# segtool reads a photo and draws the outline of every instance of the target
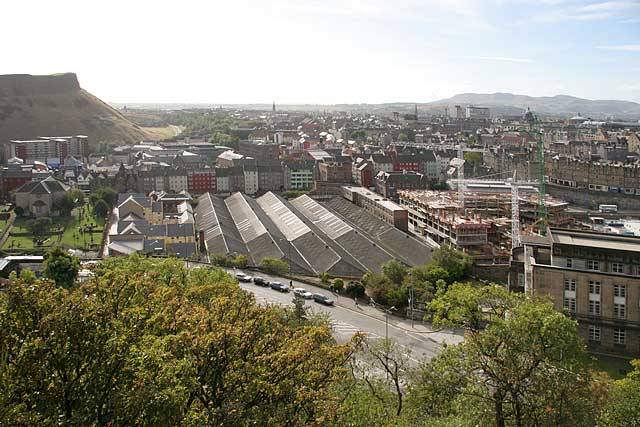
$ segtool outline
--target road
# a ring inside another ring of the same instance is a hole
[[[441,351],[443,342],[450,344],[462,341],[462,333],[450,331],[432,331],[428,325],[416,321],[413,328],[410,321],[389,315],[387,323],[385,314],[378,309],[365,305],[356,306],[351,298],[335,295],[323,289],[293,280],[294,287],[302,287],[314,293],[321,293],[330,296],[337,304],[329,307],[307,300],[305,306],[311,312],[327,313],[332,321],[334,336],[338,342],[344,342],[348,340],[357,332],[361,332],[372,339],[384,339],[387,335],[397,345],[401,346],[410,360],[416,364],[425,359],[429,359]],[[241,288],[253,293],[259,303],[286,305],[292,305],[293,294],[279,292],[267,287],[258,286],[252,283],[240,283]],[[265,274],[246,271],[248,275],[252,276],[258,275],[270,281],[279,281],[287,285],[290,280]],[[230,274],[242,271],[229,269]]]

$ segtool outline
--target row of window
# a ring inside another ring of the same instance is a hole
[[[626,298],[627,294],[627,289],[626,285],[615,284],[613,285],[614,293],[614,297],[621,297]],[[589,294],[600,295],[602,287],[600,281],[589,281]],[[574,292],[576,291],[576,279],[565,279],[564,284],[564,290]]]
[[[601,265],[600,261],[596,260],[586,260],[586,269],[593,271],[601,271]],[[624,274],[624,267],[625,267],[623,263],[610,263],[610,272],[615,273]],[[566,258],[566,268],[573,268],[574,263],[572,258]]]
[[[600,281],[589,281],[589,291],[588,314],[592,316],[601,316],[601,293],[602,287]],[[563,305],[564,309],[572,313],[576,313],[576,283],[575,279],[565,279],[564,286],[564,294]],[[626,319],[627,310],[626,309],[626,301],[616,300],[613,305],[613,316],[617,319]],[[627,292],[625,285],[614,285],[614,297],[621,298],[626,298]]]
[[[614,344],[621,345],[626,345],[626,330],[621,328],[613,328],[613,340]],[[601,326],[589,325],[589,341],[597,342],[601,341]]]

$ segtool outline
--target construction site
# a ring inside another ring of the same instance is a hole
[[[466,180],[462,196],[459,191],[403,191],[399,193],[400,205],[408,210],[409,230],[438,244],[448,243],[472,256],[476,264],[508,264],[512,247],[519,246],[519,235],[524,234],[537,234],[542,226],[566,226],[575,220],[567,214],[568,203],[549,196],[545,196],[542,205],[537,187],[528,183],[520,185],[504,181],[480,181]],[[541,205],[545,213],[544,221],[540,219]]]

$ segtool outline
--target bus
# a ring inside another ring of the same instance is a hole
[[[609,205],[601,204],[603,205],[599,205],[599,212],[604,213],[615,213],[619,210],[618,209],[617,205]]]

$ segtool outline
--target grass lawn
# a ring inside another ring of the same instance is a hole
[[[595,356],[596,360],[596,366],[601,370],[605,372],[614,379],[620,379],[624,377],[626,373],[631,372],[633,368],[629,360],[622,359],[604,356]]]
[[[92,216],[88,206],[85,205],[75,211],[76,215],[69,219],[67,219],[67,224],[61,238],[60,243],[69,247],[80,248],[84,247],[85,241],[87,246],[93,243],[98,245],[101,241],[102,231],[104,227],[104,219],[101,218],[97,219]],[[96,226],[93,233],[88,233],[83,237],[82,229],[90,225]]]
[[[33,241],[33,236],[30,234],[26,235],[19,235],[21,236],[10,235],[2,248],[5,250],[33,249],[35,247]],[[21,218],[16,218],[10,233],[29,233],[27,226],[28,221],[29,223],[33,219]],[[53,246],[58,241],[58,235],[51,235],[42,247],[47,248],[45,247]],[[53,224],[52,223],[51,232],[64,223],[64,219],[57,218],[52,220]],[[6,221],[0,221],[0,224],[6,224]]]

